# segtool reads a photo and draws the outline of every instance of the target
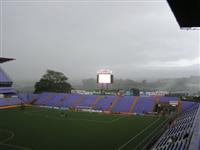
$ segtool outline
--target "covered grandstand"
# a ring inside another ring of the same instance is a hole
[[[12,87],[12,85],[13,83],[11,79],[1,67],[0,68],[0,108],[6,108],[8,106],[19,105],[21,102],[18,98],[16,94],[17,94],[16,92]],[[15,59],[11,58],[0,57],[0,64],[10,61],[14,60]]]

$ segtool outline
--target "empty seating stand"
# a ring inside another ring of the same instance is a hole
[[[152,112],[154,104],[155,104],[155,97],[140,97],[133,111],[135,113],[141,114],[145,112]]]
[[[197,111],[199,108],[199,104],[195,104],[192,108],[187,111],[184,112],[176,118],[172,124],[168,129],[158,141],[153,148],[155,150],[187,150],[189,146],[191,138],[193,134],[194,124],[195,119],[197,116]],[[172,141],[169,140],[171,137]]]
[[[117,97],[113,95],[114,96],[110,96],[88,95],[73,94],[61,93],[55,93],[45,92],[41,94],[19,94],[20,99],[27,103],[31,103],[35,105],[43,106],[43,105],[47,106],[58,107],[69,107],[73,108],[80,107],[92,107],[92,109],[100,110],[105,111],[109,111],[115,113],[127,113],[131,114],[132,113],[141,114],[145,113],[152,112],[154,107],[156,103],[156,97],[145,97],[125,96]],[[176,97],[158,97],[160,98],[160,102],[166,102],[178,100],[178,98]],[[185,111],[189,108],[196,104],[197,103],[189,102],[183,102],[183,109],[181,109]]]
[[[112,112],[117,113],[124,112],[128,112],[131,106],[131,105],[133,102],[135,98],[136,97],[129,96],[126,96],[122,97],[118,104],[113,108]]]
[[[21,104],[21,100],[20,99],[16,97],[11,97],[13,98],[0,98],[0,107],[5,106],[17,105]]]

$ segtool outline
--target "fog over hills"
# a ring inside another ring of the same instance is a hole
[[[114,79],[114,84],[110,85],[108,89],[124,89],[137,88],[141,90],[153,91],[158,90],[168,91],[175,92],[181,92],[194,93],[198,93],[200,90],[200,76],[189,76],[191,77],[175,78],[169,78],[153,80],[147,79],[134,80],[130,79]],[[72,84],[73,88],[76,89],[83,89],[88,90],[99,89],[102,87],[96,83],[96,79],[94,78],[88,78],[90,79],[85,79],[81,81],[73,80],[74,81],[69,80],[69,83]],[[35,81],[15,81],[13,87],[20,92],[32,92],[34,91],[34,87]]]

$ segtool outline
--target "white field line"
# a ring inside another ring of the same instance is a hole
[[[120,117],[119,117],[108,122],[112,123],[115,122],[124,118],[126,118],[126,116],[122,116]]]
[[[5,132],[10,134],[10,136],[9,137],[4,139],[0,141],[0,145],[7,146],[7,147],[11,147],[23,150],[32,150],[32,149],[20,146],[16,145],[8,144],[4,143],[13,139],[15,135],[13,131],[8,130],[4,129],[0,129],[0,132]]]
[[[131,142],[137,137],[147,130],[149,128],[155,124],[160,118],[159,118],[153,122],[148,126],[145,128],[140,132],[136,135],[130,139],[125,143],[118,148],[117,150],[121,150],[122,149]]]
[[[76,118],[67,118],[69,117],[65,118],[62,118],[54,117],[47,115],[38,114],[34,114],[34,112],[41,112],[39,111],[31,111],[29,112],[25,112],[25,114],[30,115],[44,117],[49,119],[60,120],[69,120],[84,121],[92,122],[101,123],[112,123],[117,121],[126,117],[127,116],[122,116],[117,118],[110,121],[101,121],[89,119],[82,119],[78,118],[80,119]]]
[[[0,144],[2,144],[14,138],[15,135],[14,132],[10,131],[11,130],[0,129],[0,132],[5,132],[10,134],[10,136],[9,137],[4,139],[0,141]]]
[[[153,130],[153,132],[146,137],[134,148],[133,149],[133,150],[138,148],[141,144],[144,144],[142,143],[152,135],[154,134],[152,133],[156,133],[154,132],[158,130],[157,129],[163,125],[163,124],[167,122],[167,120],[165,120],[165,122],[164,120],[162,124],[161,124]],[[142,147],[142,150],[143,150],[148,143],[146,144]]]
[[[28,148],[16,145],[7,144],[3,143],[4,144],[0,144],[1,145],[9,147],[11,147],[23,150],[34,150],[29,148]]]

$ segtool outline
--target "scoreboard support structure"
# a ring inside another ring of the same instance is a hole
[[[104,95],[105,95],[105,90],[108,90],[108,86],[111,84],[113,84],[113,80],[114,78],[111,70],[107,69],[100,69],[97,73],[97,83],[101,85],[101,94]]]

